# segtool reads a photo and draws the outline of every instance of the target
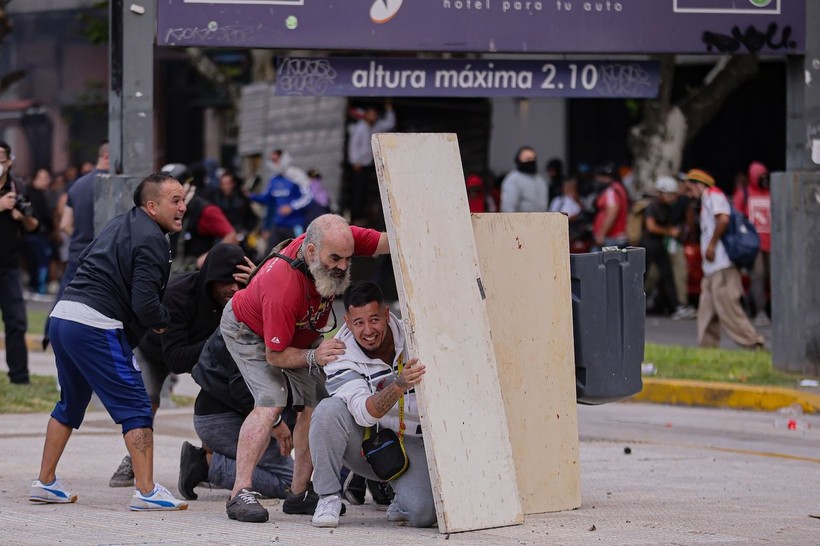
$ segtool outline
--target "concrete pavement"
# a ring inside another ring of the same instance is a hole
[[[820,506],[817,493],[820,488],[820,417],[801,417],[801,428],[793,431],[776,425],[777,414],[636,404],[615,404],[599,407],[579,407],[582,507],[574,511],[527,516],[524,525],[451,535],[440,535],[436,529],[414,529],[387,522],[385,513],[372,505],[349,506],[339,528],[332,530],[311,528],[310,517],[283,515],[278,501],[263,501],[271,511],[271,521],[262,525],[230,521],[223,512],[228,491],[198,488],[199,498],[183,513],[130,513],[126,506],[132,490],[107,488],[108,477],[118,464],[124,449],[119,431],[105,412],[90,412],[83,427],[72,438],[59,469],[60,478],[80,495],[77,503],[69,505],[33,505],[27,501],[28,486],[36,475],[47,414],[0,415],[0,441],[4,455],[0,460],[0,535],[4,544],[221,544],[256,543],[302,545],[325,544],[405,544],[432,543],[473,545],[596,544],[814,544],[820,534]],[[175,492],[181,441],[196,441],[189,408],[161,411],[155,427],[155,477]]]
[[[131,489],[109,489],[106,482],[125,452],[120,434],[105,412],[93,411],[69,444],[58,474],[79,496],[78,503],[64,506],[34,506],[27,501],[28,486],[37,473],[47,414],[0,415],[0,535],[4,544],[148,544],[152,543],[199,544],[271,543],[276,544],[400,544],[443,541],[464,545],[541,544],[814,544],[820,534],[820,471],[820,416],[760,411],[752,412],[628,403],[579,408],[582,507],[575,511],[527,516],[524,525],[445,536],[432,529],[411,529],[387,522],[384,512],[371,505],[352,507],[337,530],[314,529],[308,517],[283,515],[278,501],[263,501],[271,511],[271,521],[265,524],[243,524],[228,520],[223,510],[227,491],[198,488],[199,497],[185,513],[131,513],[126,508]],[[155,428],[155,479],[176,492],[180,443],[197,442],[191,420],[191,408],[161,410]],[[47,376],[55,373],[52,353],[32,352],[31,372]],[[174,391],[192,397],[198,390],[189,376],[182,376]],[[796,422],[793,430],[788,429],[788,421]]]

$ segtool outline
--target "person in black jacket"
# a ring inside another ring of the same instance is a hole
[[[121,425],[125,443],[134,465],[136,487],[129,506],[130,510],[185,510],[188,503],[175,498],[167,489],[153,481],[153,418],[150,402],[138,367],[133,359],[132,349],[148,329],[163,332],[170,324],[170,313],[160,302],[170,273],[170,246],[166,234],[182,230],[182,217],[186,211],[182,186],[177,180],[165,174],[157,173],[142,179],[134,194],[134,208],[113,219],[81,254],[77,274],[51,313],[50,336],[56,359],[61,397],[49,419],[39,476],[30,487],[29,500],[36,503],[69,503],[77,501],[77,495],[68,491],[57,479],[56,469],[72,432],[82,424],[92,393],[96,393],[115,422]]]
[[[28,353],[25,337],[28,324],[21,279],[20,252],[25,233],[35,231],[38,226],[38,221],[33,215],[24,213],[28,210],[21,201],[21,189],[10,172],[14,161],[10,146],[6,142],[0,141],[0,312],[5,331],[6,360],[10,383],[17,385],[29,384]]]
[[[193,378],[201,388],[195,403],[194,414],[194,426],[204,448],[198,448],[185,441],[182,447],[178,488],[180,493],[185,499],[194,500],[198,497],[193,489],[201,482],[207,482],[213,486],[228,489],[233,487],[236,471],[236,453],[241,425],[254,407],[254,400],[240,372],[225,345],[221,332],[217,329],[207,342],[192,373]],[[293,460],[290,456],[292,445],[291,428],[295,422],[295,416],[292,411],[286,410],[286,415],[276,421],[271,431],[272,439],[253,472],[252,486],[255,491],[268,498],[286,498],[292,481],[293,473]]]
[[[200,271],[183,272],[173,275],[163,298],[163,304],[170,314],[169,327],[161,334],[150,330],[142,339],[133,354],[140,368],[154,415],[160,404],[160,395],[163,384],[170,373],[178,374],[191,372],[207,339],[219,325],[223,308],[237,290],[244,285],[253,266],[238,245],[229,243],[219,243],[208,252]],[[126,455],[109,482],[110,487],[124,487],[134,485],[134,476],[130,456]]]

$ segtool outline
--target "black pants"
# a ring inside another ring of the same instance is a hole
[[[19,268],[4,269],[0,267],[0,310],[5,327],[5,333],[6,359],[9,370],[8,375],[12,383],[25,383],[29,382],[28,357],[25,336],[27,325],[26,305],[23,296],[21,281],[21,272]]]
[[[662,240],[649,239],[645,239],[644,244],[646,251],[646,271],[648,272],[653,262],[658,269],[659,276],[658,287],[660,293],[664,300],[670,307],[673,313],[680,303],[676,290],[674,274],[670,258],[667,250]]]
[[[370,221],[372,214],[372,201],[371,196],[374,190],[378,188],[375,167],[371,165],[366,167],[361,167],[359,171],[351,171],[350,198],[349,205],[351,213],[351,218],[354,222],[358,220],[365,220]]]

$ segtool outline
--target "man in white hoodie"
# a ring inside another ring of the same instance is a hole
[[[315,409],[311,420],[310,437],[311,453],[314,466],[313,487],[320,498],[311,523],[317,527],[337,527],[342,506],[339,474],[343,465],[364,478],[380,480],[361,453],[365,429],[375,426],[392,429],[403,442],[409,463],[406,471],[390,482],[396,495],[386,513],[389,521],[404,521],[415,527],[428,527],[436,523],[436,513],[424,447],[414,387],[421,382],[426,368],[415,359],[407,359],[406,341],[401,322],[389,310],[377,285],[369,282],[356,282],[344,292],[345,324],[334,337],[344,342],[346,349],[344,354],[324,367],[327,378],[327,390],[332,396],[321,401]]]

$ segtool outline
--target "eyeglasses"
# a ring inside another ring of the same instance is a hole
[[[311,306],[309,306],[308,317],[308,325],[310,329],[317,333],[322,334],[330,333],[336,329],[337,325],[337,317],[332,304],[333,300],[322,298],[322,303],[320,306],[320,310],[322,305],[329,305],[333,319],[332,325],[327,325],[322,328],[318,328],[314,319],[315,309]]]

